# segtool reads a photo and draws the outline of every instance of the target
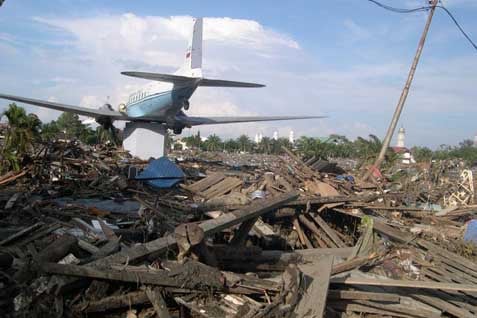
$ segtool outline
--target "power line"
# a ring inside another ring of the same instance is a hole
[[[404,8],[398,8],[383,4],[375,0],[367,0],[378,6],[389,11],[397,13],[410,13],[430,10],[431,6],[423,6],[421,7],[408,9]],[[443,5],[441,1],[438,1],[442,4],[436,6],[436,8],[440,8],[440,9],[444,10],[451,19],[462,34],[473,47],[477,52],[477,46],[476,44],[465,31],[451,12]]]
[[[460,31],[463,35],[469,42],[474,48],[476,50],[477,50],[477,46],[469,36],[460,25],[456,19],[450,11],[442,5],[440,5],[436,7],[438,7],[444,10],[449,16]]]
[[[377,5],[378,6],[387,10],[390,11],[397,13],[411,13],[421,11],[425,11],[431,8],[430,6],[426,6],[415,8],[410,9],[391,7],[393,6],[386,5],[377,1],[373,0],[367,0]]]

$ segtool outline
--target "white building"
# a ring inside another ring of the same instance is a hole
[[[279,137],[278,132],[279,131],[274,131],[273,136],[273,140],[278,140]]]
[[[397,142],[396,147],[405,148],[405,129],[402,127],[401,127],[398,132],[397,138]]]
[[[295,141],[294,132],[292,129],[289,134],[289,142],[292,144],[294,144]]]

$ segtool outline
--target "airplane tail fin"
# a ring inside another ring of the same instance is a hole
[[[122,72],[121,74],[134,77],[157,81],[173,83],[179,85],[189,83],[192,81],[200,79],[200,80],[196,82],[199,86],[218,87],[265,87],[261,84],[243,82],[222,80],[203,78],[202,73],[202,47],[203,25],[203,18],[194,18],[193,33],[188,48],[185,55],[185,60],[183,66],[173,74],[150,73],[146,72],[138,72],[134,71],[130,72]]]
[[[183,66],[174,74],[190,77],[202,77],[202,48],[203,26],[203,18],[194,18],[193,32],[187,50],[185,54],[185,60]]]

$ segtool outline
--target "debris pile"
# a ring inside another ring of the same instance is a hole
[[[90,148],[78,143],[52,143],[33,155],[21,171],[0,177],[0,305],[2,317],[32,316],[73,317],[366,317],[475,317],[477,313],[477,278],[476,251],[472,242],[477,242],[477,226],[473,220],[477,207],[473,205],[473,179],[470,170],[463,170],[453,179],[446,179],[429,167],[414,166],[369,182],[360,181],[358,173],[315,159],[303,160],[287,149],[285,156],[233,155],[208,153],[201,157],[182,157],[175,160],[162,158],[148,162],[137,160],[112,147]]]

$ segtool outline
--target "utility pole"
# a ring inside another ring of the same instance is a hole
[[[369,169],[363,178],[364,182],[369,178],[374,169],[378,169],[381,165],[384,159],[387,150],[390,144],[393,135],[401,114],[403,108],[406,101],[413,78],[424,46],[426,38],[428,33],[438,0],[430,0],[430,9],[426,24],[422,35],[420,39],[416,53],[410,70],[408,76],[407,80],[402,92],[394,113],[390,124],[383,142],[381,150],[374,164]]]

